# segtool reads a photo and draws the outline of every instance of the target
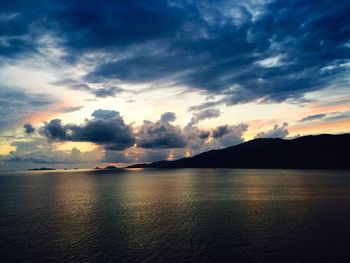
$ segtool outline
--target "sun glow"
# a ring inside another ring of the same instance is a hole
[[[174,152],[172,151],[171,150],[168,154],[167,158],[165,159],[169,161],[175,160],[174,159]]]

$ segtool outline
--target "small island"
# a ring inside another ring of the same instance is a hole
[[[46,171],[57,170],[54,168],[40,167],[42,168],[36,168],[28,169],[28,171]]]
[[[120,168],[113,166],[108,166],[104,168],[105,170],[118,169]]]

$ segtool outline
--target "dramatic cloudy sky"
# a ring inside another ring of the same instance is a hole
[[[74,1],[68,0],[2,0],[0,7],[0,168],[44,166],[63,167],[88,167],[113,163],[119,165],[190,156],[206,150],[234,145],[257,137],[271,137],[290,138],[308,134],[350,132],[350,2],[346,0],[335,1],[325,0],[310,1],[292,0],[203,1],[179,0]]]

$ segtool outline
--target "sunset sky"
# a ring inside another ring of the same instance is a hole
[[[120,166],[135,163],[187,157],[212,149],[222,148],[260,137],[292,138],[303,135],[327,133],[337,134],[350,132],[350,2],[322,0],[312,1],[287,0],[207,1],[156,0],[140,1],[98,1],[2,0],[0,6],[0,169],[42,167],[90,167],[112,164]]]

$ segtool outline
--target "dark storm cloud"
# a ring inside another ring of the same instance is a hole
[[[123,119],[118,112],[114,111],[99,110],[99,114],[91,114],[95,117],[93,119],[89,120],[81,126],[76,128],[71,128],[72,132],[72,139],[76,141],[88,141],[100,144],[106,144],[110,148],[119,149],[123,149],[131,146],[134,144],[134,140],[131,127],[125,124]],[[112,113],[115,114],[112,118]]]
[[[218,149],[236,145],[244,141],[243,136],[244,132],[246,132],[248,128],[247,124],[242,123],[235,125],[225,125],[219,126],[211,130],[202,130],[195,126],[186,126],[184,129],[184,133],[186,137],[187,143],[186,148],[190,151],[192,155],[198,154],[204,151],[208,151],[214,149]]]
[[[83,49],[88,50],[100,48],[119,46],[123,47],[154,39],[167,37],[174,33],[181,21],[183,11],[175,6],[170,6],[167,1],[160,0],[143,1],[138,0],[136,1],[124,0],[116,2],[95,0],[84,3],[66,0],[59,4],[59,8],[52,9],[52,20],[58,22],[57,26],[68,47],[79,51]]]
[[[148,149],[159,149],[182,148],[186,146],[187,142],[184,134],[181,128],[177,126],[170,124],[176,120],[176,115],[172,112],[165,112],[160,116],[160,120],[155,122],[145,120],[142,125],[138,127],[137,138],[137,146],[141,148]]]
[[[210,131],[199,131],[199,134],[198,135],[200,139],[207,139],[209,137],[210,133]]]
[[[221,114],[221,112],[219,110],[215,109],[207,109],[197,112],[193,113],[193,115],[190,122],[186,125],[191,126],[196,125],[199,121],[207,119],[216,118],[218,118]]]
[[[62,121],[59,119],[54,119],[52,120],[44,125],[45,126],[40,129],[40,134],[45,137],[49,140],[56,141],[64,141],[69,140],[71,139],[68,134],[68,132],[69,128],[63,125],[62,126]]]
[[[28,134],[33,134],[35,132],[35,128],[31,125],[33,124],[27,123],[25,124],[24,124],[23,128],[25,133]]]
[[[216,128],[212,131],[212,137],[215,138],[219,138],[223,136],[229,132],[229,128],[228,125],[223,125],[221,126],[220,126]]]
[[[212,140],[208,146],[210,149],[213,148],[223,148],[239,144],[240,143],[244,142],[243,136],[244,132],[246,132],[248,128],[248,124],[240,123],[242,124],[232,125],[222,125],[212,130],[211,135],[214,140]]]
[[[141,148],[158,148],[162,149],[171,148],[182,148],[186,146],[186,141],[184,135],[182,131],[179,127],[173,125],[167,122],[163,122],[163,123],[159,121],[155,122],[148,121],[144,121],[142,126],[139,129],[138,135],[137,146]]]
[[[4,0],[1,5],[0,34],[2,38],[0,55],[5,57],[36,52],[43,43],[38,40],[41,35],[54,36],[59,39],[58,44],[64,51],[63,63],[78,63],[88,53],[99,52],[106,55],[94,61],[92,69],[85,78],[89,82],[105,82],[111,79],[132,83],[147,82],[156,82],[160,85],[166,84],[186,86],[191,89],[200,89],[212,94],[221,94],[224,98],[216,103],[235,104],[258,100],[264,102],[280,102],[288,99],[299,100],[305,92],[321,89],[332,84],[347,85],[348,81],[345,77],[349,70],[348,64],[350,57],[350,24],[347,17],[350,12],[350,1],[339,1],[335,4],[328,0],[319,0],[303,1],[299,0],[259,1],[196,1],[90,1],[86,2],[68,1],[14,1]],[[94,95],[103,97],[115,95],[113,89],[107,88],[98,91]]]
[[[71,141],[92,142],[103,146],[109,150],[122,150],[132,146],[135,142],[131,126],[127,125],[117,111],[103,110],[99,109],[92,114],[93,118],[85,121],[86,122],[80,125],[68,124],[63,125],[60,119],[56,119],[52,120],[44,125],[40,130],[40,134],[42,135],[51,141]]]
[[[271,130],[270,130],[266,132],[262,132],[257,134],[255,138],[282,138],[282,139],[287,137],[289,133],[288,128],[288,123],[284,123],[280,126],[276,124]]]
[[[35,21],[33,14],[33,10],[31,10],[29,4],[27,7],[23,6],[21,2],[18,2],[18,5],[11,1],[2,1],[1,5],[0,18],[0,36],[2,41],[0,43],[0,57],[6,60],[23,54],[32,53],[36,51],[35,40],[34,42],[35,37],[30,31],[30,24]],[[27,10],[26,13],[22,11]]]
[[[350,5],[345,1],[341,2],[339,6],[329,5],[328,1],[275,1],[265,6],[263,13],[253,19],[253,15],[247,7],[223,2],[213,5],[206,2],[197,5],[190,17],[186,17],[186,26],[180,27],[175,35],[162,46],[161,52],[154,52],[147,55],[133,54],[126,58],[112,62],[103,63],[87,76],[98,78],[116,78],[127,82],[152,81],[168,78],[178,84],[184,84],[190,87],[225,95],[225,99],[220,103],[235,104],[260,99],[265,102],[282,101],[286,99],[298,99],[307,91],[317,90],[335,82],[337,77],[344,77],[344,68],[340,69],[338,64],[350,58],[350,49],[346,46],[349,41],[350,26],[346,23]],[[239,21],[235,23],[234,18],[226,13],[225,7],[239,15]],[[331,70],[327,67],[332,64],[336,64]],[[187,34],[189,29],[192,34]],[[150,67],[144,65],[155,65]]]

